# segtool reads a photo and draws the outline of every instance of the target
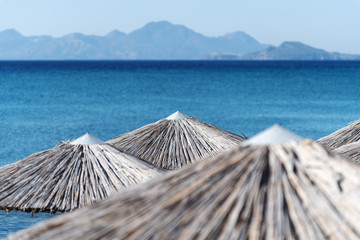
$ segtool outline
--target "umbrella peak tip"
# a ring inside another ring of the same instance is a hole
[[[172,114],[165,119],[170,120],[174,120],[186,118],[190,117],[184,114],[179,111],[176,111],[176,112]]]
[[[99,144],[106,144],[103,141],[93,136],[87,132],[85,134],[78,138],[72,141],[71,142],[72,145],[78,145],[78,144],[82,145]]]
[[[284,128],[278,124],[274,124],[274,125],[257,134],[245,142],[245,144],[250,145],[263,145],[278,144],[290,142],[300,142],[304,140],[305,139],[288,130]]]

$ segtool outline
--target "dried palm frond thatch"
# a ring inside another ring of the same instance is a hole
[[[145,126],[133,131],[119,136],[107,142],[123,152],[126,152],[164,169],[174,169],[182,167],[199,159],[211,155],[215,155],[218,151],[232,147],[242,142],[245,138],[229,132],[220,129],[216,127],[200,121],[192,117],[189,117],[179,112],[176,112],[168,117],[151,124]]]
[[[358,203],[359,197],[358,191],[360,186],[359,169],[357,165],[326,150],[320,145],[309,140],[300,140],[281,143],[286,139],[268,139],[269,135],[264,139],[261,134],[248,143],[214,157],[203,160],[128,190],[123,195],[117,194],[86,208],[60,217],[56,217],[10,236],[9,239],[158,239],[310,239],[360,239],[360,212]],[[282,134],[283,130],[275,129],[276,134]]]
[[[333,151],[338,153],[343,156],[355,162],[360,163],[360,141],[355,142],[351,143],[339,147],[334,149]]]
[[[119,190],[151,178],[158,175],[159,170],[155,167],[133,156],[121,152],[109,145],[104,143],[88,134],[72,142],[68,141],[52,149],[37,153],[17,162],[4,166],[0,168],[0,209],[5,210],[14,210],[38,212],[39,211],[52,212],[61,211],[70,211],[90,204],[97,200],[105,198]]]
[[[316,141],[328,149],[332,150],[341,146],[358,141],[359,139],[360,141],[360,119],[343,128],[333,133],[318,140]]]

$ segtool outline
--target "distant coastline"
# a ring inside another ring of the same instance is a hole
[[[13,29],[0,32],[0,60],[322,60],[360,60],[360,55],[345,54],[317,49],[299,42],[285,42],[277,47],[261,43],[249,35],[240,31],[229,33],[219,37],[208,37],[194,31],[182,25],[176,25],[165,21],[148,23],[143,27],[128,34],[115,30],[104,36],[86,35],[79,33],[73,33],[57,38],[49,36],[25,36]]]

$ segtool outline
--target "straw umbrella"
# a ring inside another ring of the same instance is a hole
[[[17,162],[4,166],[0,168],[0,209],[5,210],[14,210],[38,212],[39,211],[52,212],[61,211],[70,211],[90,204],[97,200],[102,199],[112,194],[117,191],[140,182],[142,182],[158,175],[159,171],[156,167],[151,165],[128,154],[121,152],[89,134],[85,135],[71,142],[68,141],[52,149],[37,153]]]
[[[197,160],[211,155],[215,155],[218,151],[229,148],[242,142],[244,138],[235,134],[222,130],[216,127],[200,121],[195,118],[187,116],[178,111],[166,118],[140,128],[133,131],[119,136],[107,142],[123,152],[126,152],[151,163],[163,169],[174,169],[182,167]]]
[[[298,138],[277,126],[262,134],[257,136],[244,145],[176,171],[128,190],[122,195],[117,194],[88,208],[48,220],[29,229],[21,231],[9,237],[11,239],[134,239],[343,239],[360,239],[360,212],[358,203],[359,197],[358,191],[360,184],[358,166],[326,150],[318,144]]]
[[[360,163],[360,141],[355,142],[351,143],[339,147],[334,149],[333,151],[338,153],[347,158],[355,162]]]
[[[332,150],[341,146],[358,141],[359,139],[360,141],[360,119],[343,128],[333,133],[318,140],[316,141],[328,149]]]

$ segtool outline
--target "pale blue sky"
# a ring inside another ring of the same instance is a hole
[[[335,51],[360,54],[360,0],[251,0],[245,1],[239,0],[131,0],[26,0],[0,0],[0,31],[10,28],[14,28],[25,35],[45,35],[60,36],[74,32],[80,32],[87,34],[103,35],[115,29],[127,33],[142,26],[151,21],[167,20],[176,24],[182,24],[198,32],[208,36],[218,36],[230,32],[241,30],[256,38],[259,42],[277,45],[284,41],[297,41],[330,51]]]

